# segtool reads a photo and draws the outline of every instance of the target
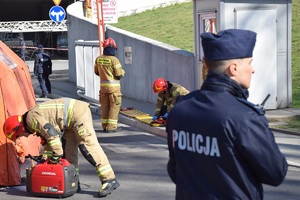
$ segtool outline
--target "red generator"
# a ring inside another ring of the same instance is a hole
[[[71,196],[77,192],[78,184],[78,176],[75,169],[74,165],[70,164],[66,159],[60,159],[57,164],[50,164],[48,159],[43,163],[39,163],[35,166],[27,170],[26,177],[27,182],[26,185],[26,190],[35,196],[54,197],[62,198],[66,197]]]

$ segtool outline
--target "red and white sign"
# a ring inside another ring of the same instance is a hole
[[[103,13],[104,23],[118,23],[117,8],[117,0],[102,0],[102,7]],[[92,11],[93,21],[97,21],[97,4],[98,0],[92,0]],[[100,5],[99,8],[100,10]]]

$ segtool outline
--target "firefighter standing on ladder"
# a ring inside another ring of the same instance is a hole
[[[96,171],[102,184],[102,188],[98,193],[98,197],[105,197],[120,185],[116,179],[114,172],[108,160],[106,155],[98,142],[93,125],[91,113],[88,103],[70,98],[61,98],[58,99],[47,101],[36,106],[22,115],[9,117],[5,122],[3,128],[5,135],[10,139],[14,141],[18,136],[27,136],[35,133],[45,141],[44,146],[43,155],[45,159],[50,157],[50,163],[57,163],[60,157],[64,156],[69,162],[75,166],[78,174],[79,174],[78,165],[78,147],[82,154],[92,165],[96,167]],[[62,141],[65,144],[63,149]],[[78,189],[80,192],[80,184]]]
[[[103,55],[98,56],[95,61],[94,68],[94,73],[100,77],[100,82],[99,101],[101,105],[101,109],[102,111],[101,115],[101,119],[103,131],[108,133],[121,131],[121,127],[117,127],[118,119],[118,115],[120,110],[122,98],[120,82],[120,79],[124,76],[125,72],[122,68],[121,64],[117,57],[115,57],[115,52],[117,48],[115,41],[111,38],[107,38],[103,43]]]

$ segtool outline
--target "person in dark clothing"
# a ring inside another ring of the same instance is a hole
[[[268,126],[268,122],[265,116],[265,112],[262,108],[247,101],[251,78],[254,71],[252,64],[252,54],[256,41],[256,33],[248,30],[228,29],[215,34],[206,32],[201,34],[202,44],[204,55],[204,61],[208,70],[207,76],[200,90],[193,91],[182,98],[174,107],[167,120],[166,129],[168,137],[169,161],[167,167],[170,178],[176,185],[176,200],[221,199],[235,200],[240,199],[263,199],[263,184],[277,186],[282,183],[287,173],[288,165],[285,157],[281,152],[275,141],[273,133]]]
[[[43,46],[39,44],[35,59],[34,66],[34,73],[38,78],[39,83],[42,91],[42,96],[41,94],[40,98],[47,98],[47,95],[51,94],[51,83],[48,76],[52,74],[52,62],[50,57],[48,54],[44,53]]]

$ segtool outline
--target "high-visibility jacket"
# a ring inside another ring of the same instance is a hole
[[[174,106],[177,100],[181,97],[189,93],[189,92],[187,89],[180,85],[176,83],[173,83],[168,81],[168,89],[165,91],[159,92],[158,95],[155,112],[156,117],[157,115],[158,117],[163,106],[167,106],[167,112],[170,112],[171,110]]]
[[[101,55],[96,58],[94,66],[94,73],[100,77],[100,86],[101,92],[106,93],[112,93],[120,90],[120,79],[124,76],[125,72],[122,68],[122,67],[117,57],[109,55]]]

